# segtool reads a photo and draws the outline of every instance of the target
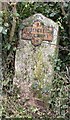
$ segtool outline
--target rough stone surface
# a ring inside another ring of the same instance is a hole
[[[25,81],[31,85],[32,82],[41,81],[42,85],[42,88],[46,86],[50,92],[51,83],[52,85],[52,80],[54,76],[54,68],[52,63],[51,62],[50,58],[53,58],[51,57],[56,56],[57,52],[57,46],[56,48],[57,43],[58,29],[58,25],[53,21],[47,18],[41,14],[36,14],[24,20],[22,24],[22,28],[25,26],[23,25],[28,26],[32,25],[34,21],[38,20],[38,21],[42,22],[45,27],[50,26],[54,27],[53,28],[53,37],[52,41],[42,41],[42,43],[40,45],[36,46],[33,45],[31,41],[32,40],[26,40],[22,39],[21,34],[21,29],[19,34],[20,36],[20,38],[18,47],[16,52],[15,63],[15,71],[14,84],[17,83],[22,84],[22,82],[26,82]]]

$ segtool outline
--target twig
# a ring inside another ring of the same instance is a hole
[[[64,9],[63,4],[63,3],[61,1],[60,5],[62,12],[62,13],[65,17],[66,13]]]
[[[12,28],[11,29],[9,41],[12,41],[15,31],[16,25],[16,18],[17,17],[13,16]],[[16,11],[16,4],[13,4],[12,9],[12,10],[15,15]]]

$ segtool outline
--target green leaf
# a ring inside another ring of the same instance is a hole
[[[11,44],[7,43],[5,47],[7,50],[10,50],[11,46]]]
[[[20,24],[19,29],[21,29],[21,30],[25,28],[25,25],[22,24],[24,23]]]
[[[27,118],[30,119],[33,117],[29,115],[28,114]]]
[[[11,80],[7,79],[9,80],[5,80],[4,79],[3,84],[5,87],[9,82]]]
[[[58,120],[64,120],[64,116],[57,116]]]
[[[57,13],[52,13],[51,12],[50,17],[54,17],[56,14]]]
[[[9,27],[9,24],[8,23],[4,23],[5,28],[6,27]]]
[[[0,11],[0,17],[3,17],[3,11]]]
[[[2,25],[2,22],[0,20],[0,25]]]
[[[16,51],[16,47],[15,48],[14,46],[13,51]]]
[[[7,49],[10,50],[11,46],[12,45],[8,44]]]
[[[0,22],[2,22],[2,18],[0,18]]]
[[[68,105],[63,105],[63,109],[69,108],[68,107]]]
[[[0,26],[0,34],[2,32],[3,28],[4,27]]]
[[[58,66],[55,68],[59,71],[60,71],[60,67]]]
[[[3,28],[2,32],[5,36],[7,33],[7,29]]]
[[[14,16],[19,17],[19,15],[16,11],[16,13],[14,13]]]

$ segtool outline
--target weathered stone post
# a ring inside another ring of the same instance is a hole
[[[52,80],[54,76],[54,67],[52,63],[51,62],[50,58],[56,56],[57,52],[57,42],[58,30],[58,26],[55,22],[50,19],[47,18],[41,14],[36,14],[24,20],[23,21],[20,27],[21,27],[20,34],[19,32],[20,37],[19,44],[16,52],[15,63],[15,74],[14,83],[17,82],[22,85],[23,85],[23,90],[26,86],[25,84],[22,84],[22,82],[24,83],[26,82],[34,85],[38,85],[44,93],[46,91],[49,95],[50,93],[51,86],[52,84]]]

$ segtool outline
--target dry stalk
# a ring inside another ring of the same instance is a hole
[[[13,13],[14,13],[13,17],[12,26],[11,28],[9,41],[12,41],[15,31],[16,25],[16,15],[15,17],[16,11],[16,5],[17,4],[13,3],[12,8]]]

